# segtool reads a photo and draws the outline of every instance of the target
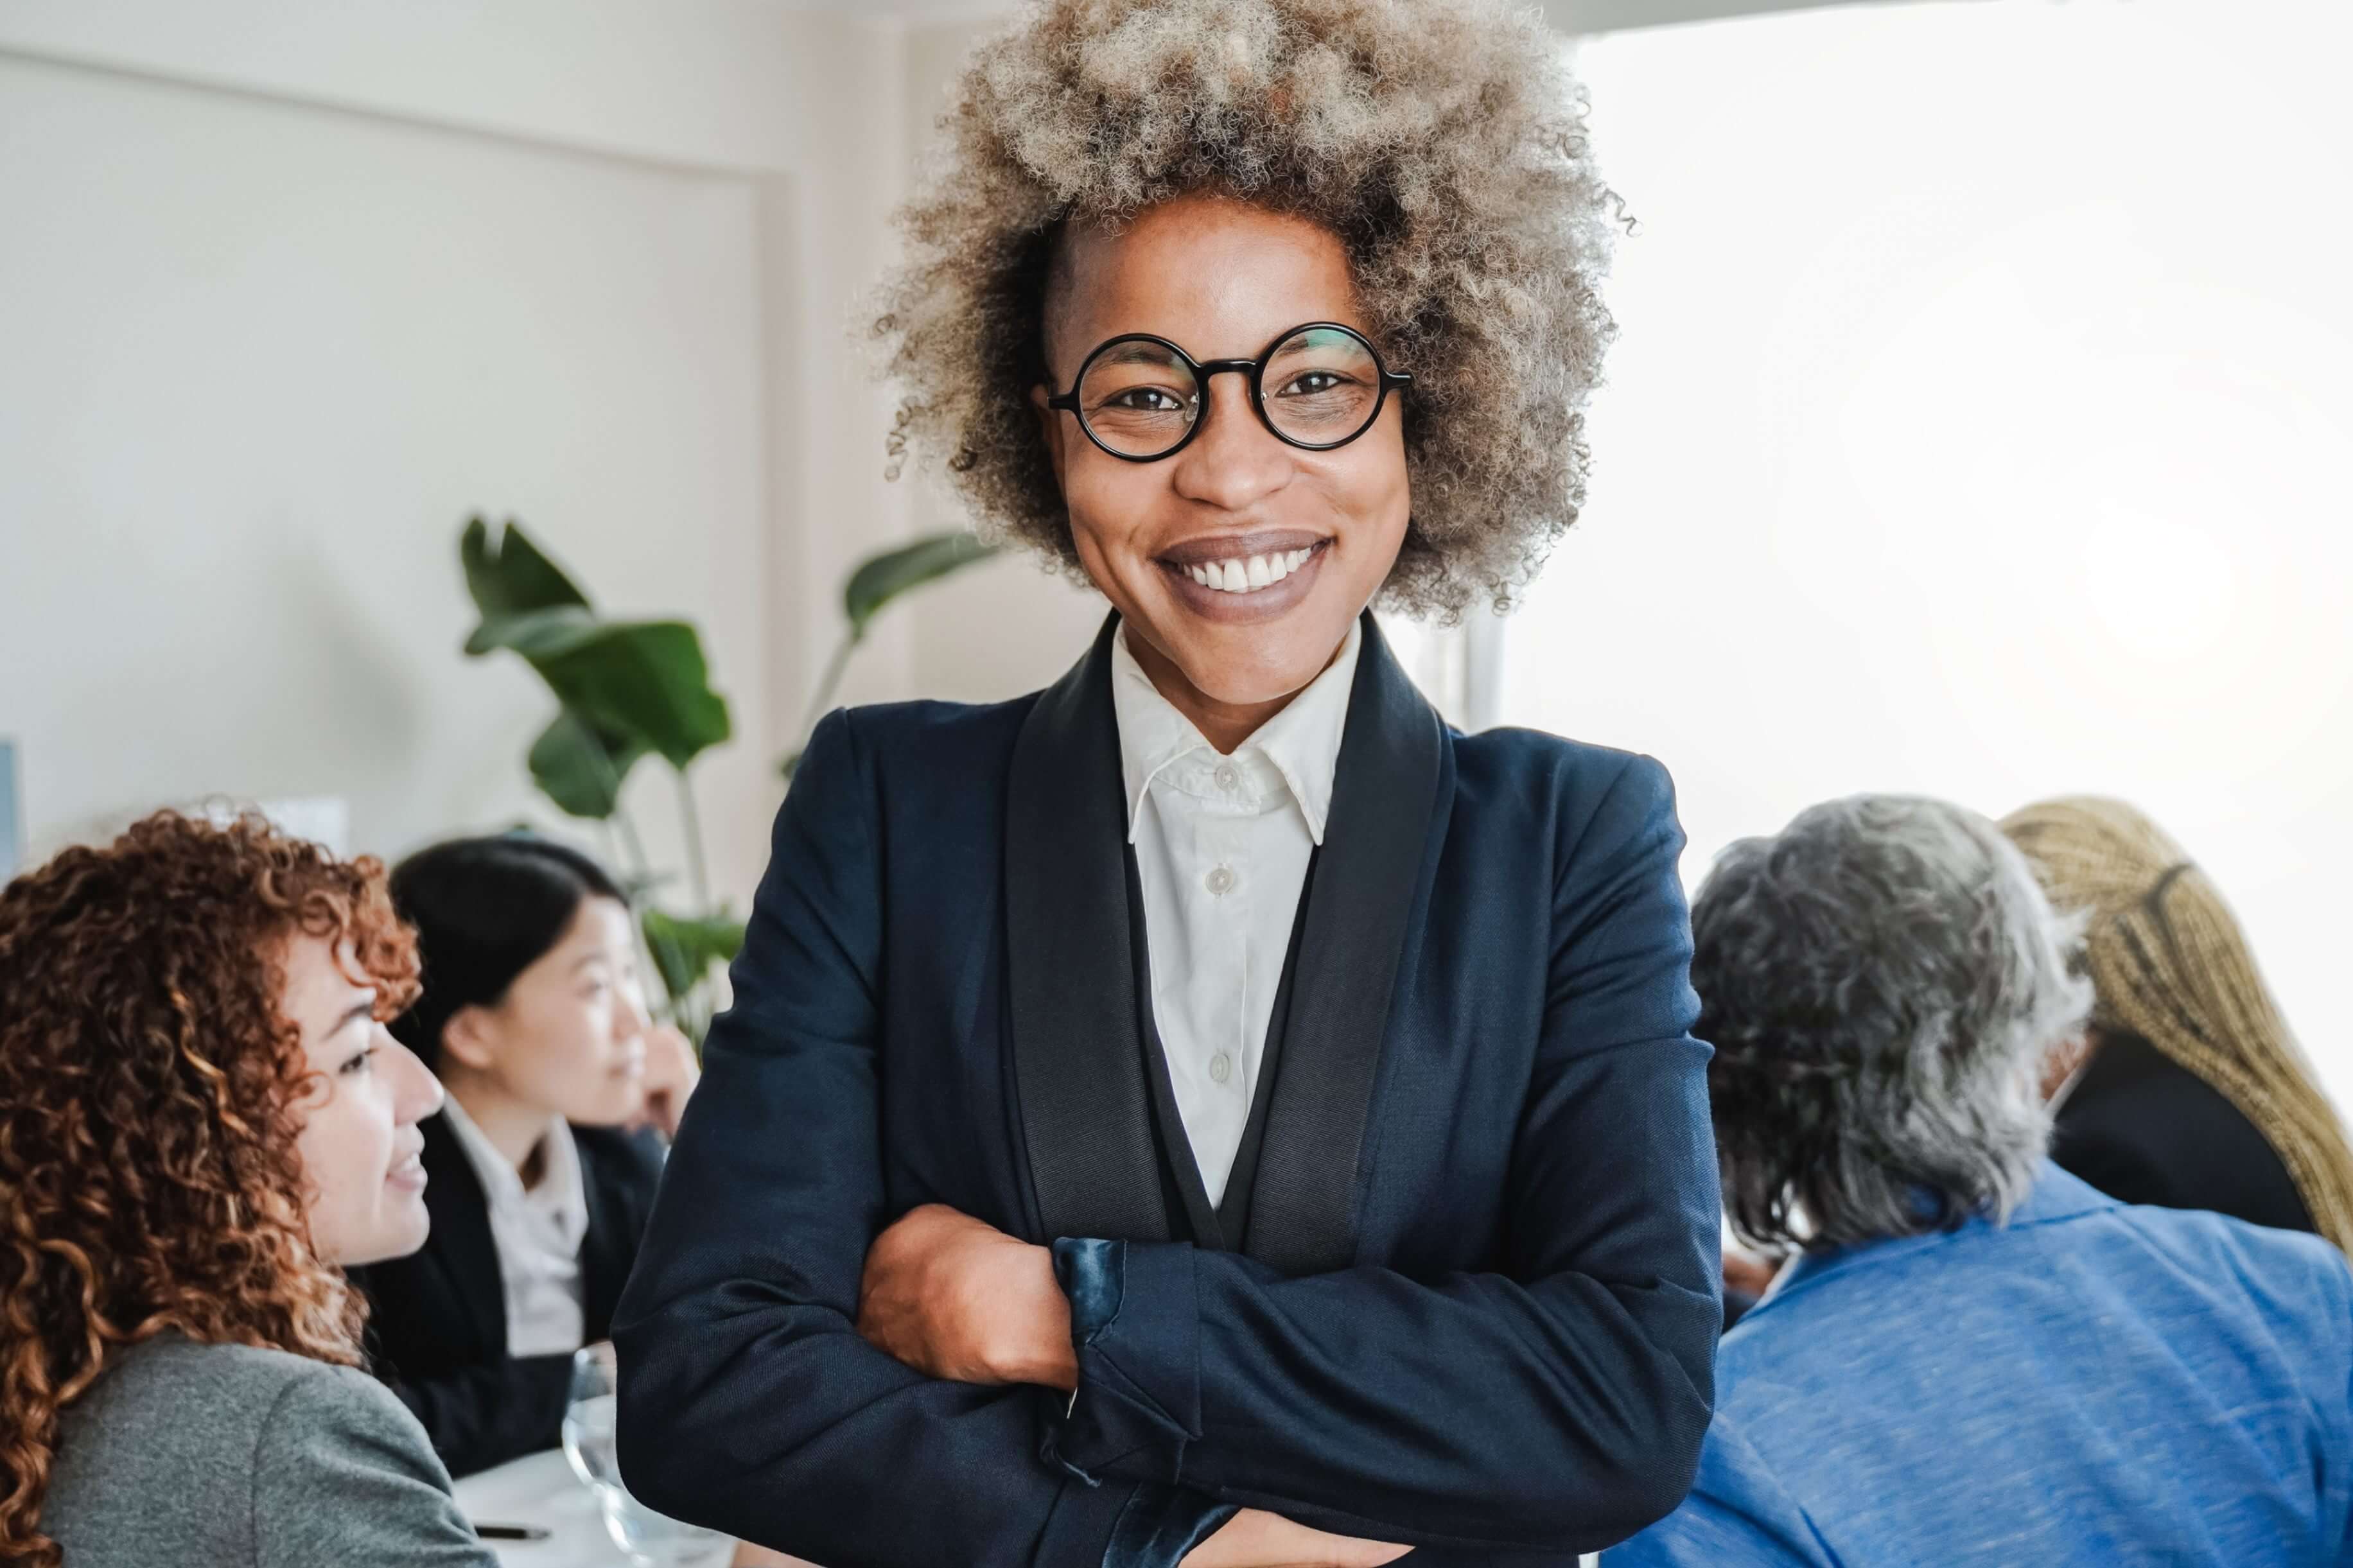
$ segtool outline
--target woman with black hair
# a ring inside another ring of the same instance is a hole
[[[690,1045],[676,1030],[652,1025],[643,1002],[629,909],[620,889],[595,861],[561,845],[521,835],[444,842],[409,858],[390,879],[394,903],[418,932],[424,990],[391,1028],[444,1082],[445,1111],[423,1123],[431,1240],[418,1254],[353,1273],[373,1304],[371,1336],[377,1369],[423,1424],[451,1474],[465,1475],[559,1442],[573,1351],[604,1339],[651,1205],[666,1144],[698,1074]]]

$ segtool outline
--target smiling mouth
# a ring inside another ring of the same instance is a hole
[[[1242,596],[1261,593],[1279,584],[1303,568],[1330,545],[1331,540],[1296,530],[1282,530],[1190,540],[1161,555],[1161,563],[1171,572],[1189,578],[1199,587],[1220,594]]]
[[[1312,549],[1300,549],[1288,552],[1254,555],[1245,558],[1231,558],[1179,568],[1203,586],[1231,594],[1250,594],[1272,586],[1306,563],[1315,552]]]

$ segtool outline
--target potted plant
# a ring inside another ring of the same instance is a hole
[[[556,711],[526,752],[526,765],[540,793],[568,816],[607,824],[634,900],[649,966],[662,986],[661,1013],[700,1044],[713,1013],[712,977],[742,947],[744,923],[712,898],[691,771],[697,758],[733,734],[726,700],[710,684],[708,665],[696,627],[683,620],[622,621],[604,617],[573,580],[511,519],[496,531],[480,516],[469,519],[459,539],[459,563],[480,619],[464,645],[469,657],[512,652],[539,674],[556,700]],[[895,598],[995,552],[967,531],[934,534],[869,558],[854,571],[844,589],[845,629],[782,769],[788,778],[808,732],[830,705],[849,660],[879,612]],[[623,786],[636,767],[650,759],[671,771],[681,814],[688,908],[666,908],[658,895],[670,878],[652,867],[623,801]]]

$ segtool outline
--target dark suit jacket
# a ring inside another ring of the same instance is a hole
[[[501,1275],[483,1188],[445,1117],[435,1115],[422,1124],[430,1236],[417,1254],[349,1271],[370,1302],[368,1341],[374,1368],[418,1418],[452,1476],[461,1476],[557,1445],[569,1391],[569,1355],[510,1357]],[[661,1168],[660,1146],[654,1134],[575,1126],[588,1216],[581,1254],[584,1329],[587,1342],[604,1340],[647,1225]]]
[[[2061,1167],[2123,1203],[2213,1211],[2262,1226],[2311,1232],[2316,1228],[2281,1158],[2251,1122],[2221,1093],[2137,1034],[2106,1032],[2056,1111],[2051,1157]]]
[[[650,1505],[837,1567],[1166,1568],[1239,1506],[1264,1507],[1321,1529],[1417,1544],[1413,1563],[1565,1564],[1671,1510],[1689,1485],[1709,1415],[1718,1311],[1718,1193],[1677,858],[1682,843],[1665,773],[1654,762],[1525,731],[1451,733],[1411,686],[1367,621],[1324,841],[1312,868],[1240,1247],[1197,1246],[1164,1179],[1135,974],[1108,637],[1056,688],[1002,706],[910,705],[835,713],[818,728],[779,817],[750,931],[613,1335],[621,1352],[620,1467]],[[1079,1342],[1079,1394],[929,1380],[853,1331],[865,1251],[889,1221],[935,1200],[1055,1252]]]

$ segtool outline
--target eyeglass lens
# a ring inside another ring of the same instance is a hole
[[[1377,413],[1382,391],[1377,362],[1368,342],[1343,328],[1314,327],[1291,335],[1269,354],[1259,375],[1263,419],[1280,437],[1304,447],[1339,445],[1361,433]],[[1183,357],[1159,343],[1139,339],[1115,342],[1091,358],[1076,388],[1078,411],[1094,437],[1122,456],[1147,457],[1167,452],[1181,443],[1203,412],[1202,386]]]

